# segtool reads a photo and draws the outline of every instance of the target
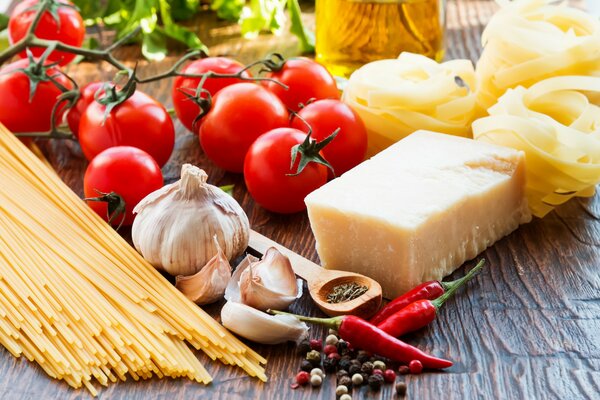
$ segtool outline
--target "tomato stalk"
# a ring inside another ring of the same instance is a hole
[[[117,216],[121,216],[121,219],[116,229],[117,230],[121,227],[126,217],[126,203],[122,196],[115,192],[106,193],[95,189],[95,190],[99,195],[98,197],[84,198],[84,201],[105,202],[107,203],[107,217],[108,223],[112,225],[113,221],[116,221]]]

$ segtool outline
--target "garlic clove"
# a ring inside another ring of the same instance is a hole
[[[207,183],[207,174],[202,170],[190,164],[184,164],[182,168],[181,179],[146,196],[133,210],[137,214],[132,227],[132,239],[135,247],[153,266],[172,275],[191,275],[203,268],[216,252],[212,236],[217,235],[219,244],[228,260],[234,259],[245,251],[249,238],[249,221],[241,206],[230,196],[217,187]]]
[[[241,297],[239,285],[240,277],[243,272],[247,269],[249,265],[258,261],[259,259],[249,254],[247,254],[245,258],[239,263],[230,279],[224,295],[225,299],[229,301],[241,302]]]
[[[256,262],[252,262],[239,266],[233,280],[238,281],[239,293],[240,302],[260,310],[273,309],[285,309],[302,294],[302,281],[296,279],[294,271],[288,258],[274,248],[269,248],[264,255],[262,260]]]
[[[265,344],[276,344],[288,341],[296,341],[297,343],[308,337],[308,326],[295,318],[288,315],[270,315],[246,305],[238,302],[228,301],[223,307],[221,311],[221,317],[222,323],[226,328],[240,336],[255,342]]]
[[[180,275],[176,277],[176,287],[189,299],[199,305],[209,304],[221,299],[231,278],[231,272],[232,268],[218,242],[216,235],[213,238],[217,249],[217,253],[200,271],[193,275],[187,276]]]

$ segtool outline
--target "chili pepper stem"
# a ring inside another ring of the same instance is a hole
[[[446,300],[453,296],[456,291],[470,280],[477,274],[481,271],[485,263],[485,259],[481,259],[477,264],[477,265],[473,268],[463,277],[454,281],[443,283],[442,284],[445,290],[445,293],[436,299],[431,301],[434,306],[438,309],[443,305]]]
[[[327,327],[338,331],[343,321],[343,316],[334,317],[330,318],[324,318],[308,317],[294,314],[275,310],[270,310],[270,308],[267,312],[274,315],[289,315],[294,317],[302,321],[309,322]]]

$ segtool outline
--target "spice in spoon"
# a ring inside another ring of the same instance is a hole
[[[356,282],[352,282],[334,286],[331,291],[327,295],[327,302],[335,304],[344,302],[352,300],[358,298],[368,290],[368,287],[364,285],[360,285]]]

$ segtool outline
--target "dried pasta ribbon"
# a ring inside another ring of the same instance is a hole
[[[496,103],[497,99],[505,93],[507,89],[522,86],[526,88],[542,80],[555,76],[584,75],[582,76],[600,75],[600,20],[586,12],[561,4],[549,4],[551,0],[519,0],[515,1],[495,0],[502,7],[490,20],[482,35],[483,52],[476,66],[477,88],[477,102],[482,109],[486,109]]]
[[[369,134],[369,156],[376,153],[417,130],[424,129],[465,137],[471,137],[471,122],[475,119],[476,111],[475,96],[471,90],[475,85],[475,76],[472,63],[468,60],[452,60],[441,64],[421,55],[404,52],[396,59],[380,60],[368,64],[353,73],[344,92],[343,100],[357,111],[365,123]]]
[[[489,116],[473,122],[473,132],[475,139],[510,147],[526,152],[527,176],[527,185],[526,189],[529,205],[533,214],[541,218],[555,207],[576,196],[590,196],[594,194],[594,186],[600,182],[600,107],[592,103],[586,94],[591,92],[600,93],[600,77],[578,76],[560,76],[547,79],[535,84],[528,89],[521,87],[508,90],[489,111]]]

